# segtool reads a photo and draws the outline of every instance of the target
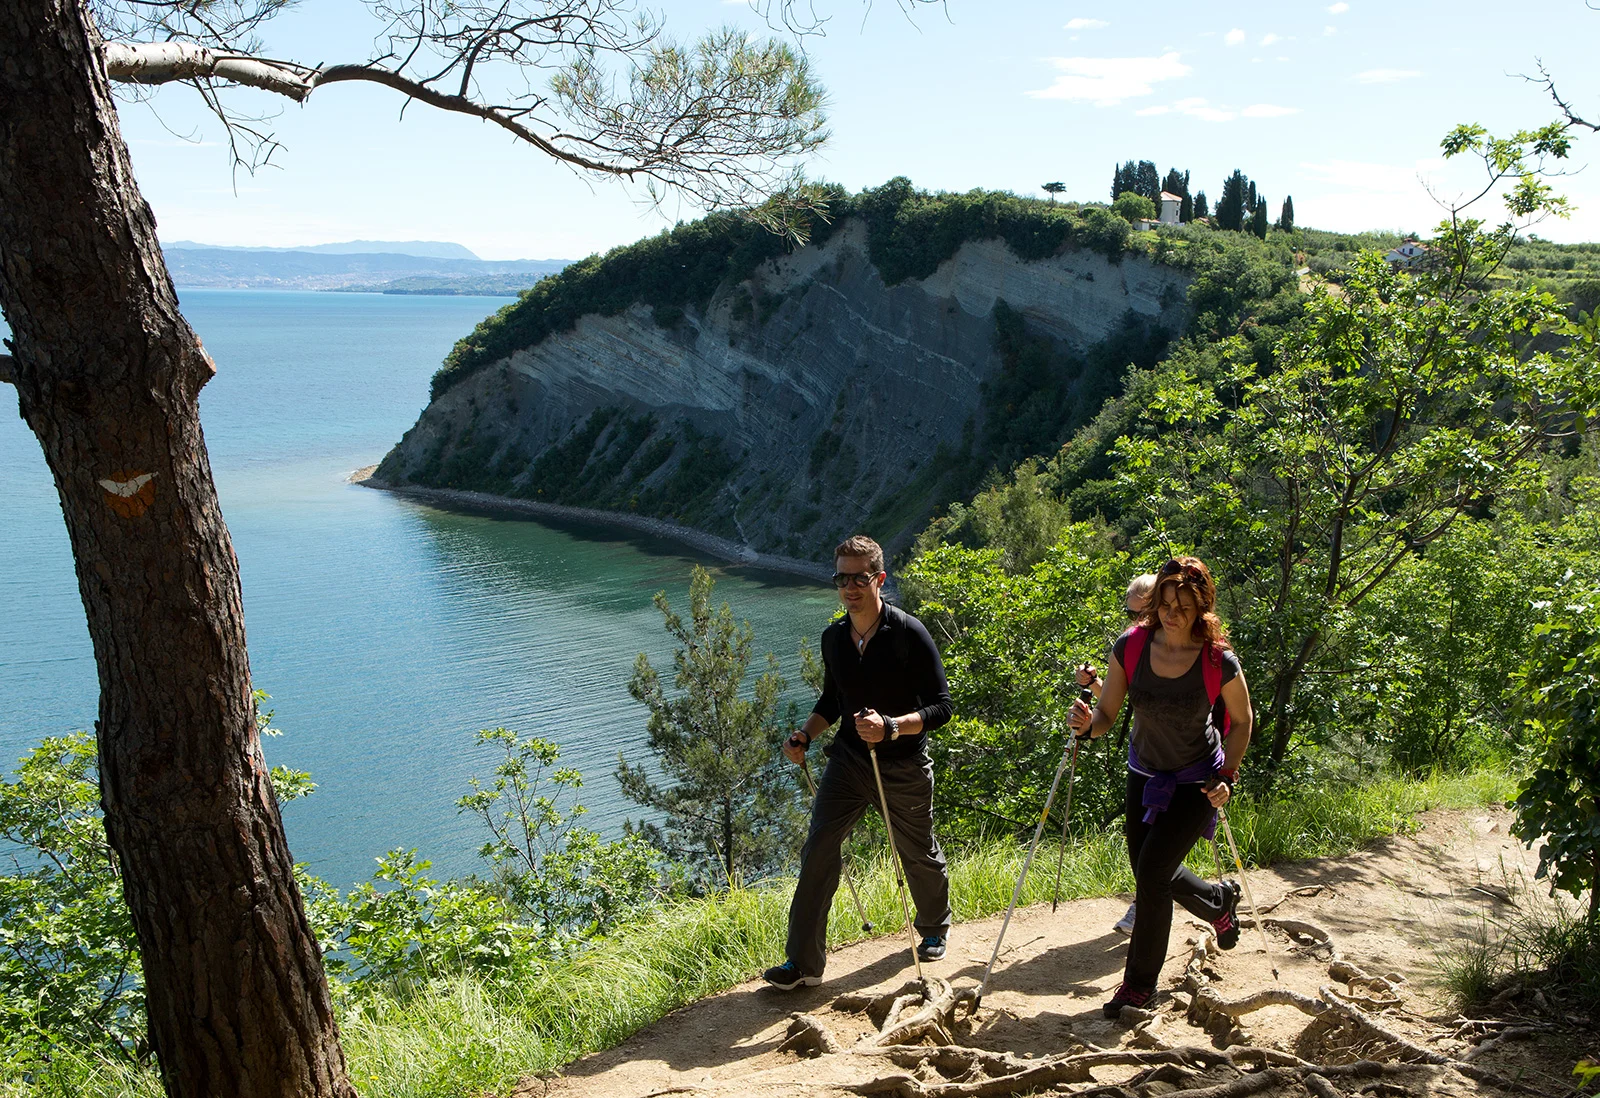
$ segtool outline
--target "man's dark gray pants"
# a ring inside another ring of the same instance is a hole
[[[870,758],[842,745],[836,747],[821,777],[802,854],[801,871],[790,909],[787,957],[803,975],[821,976],[825,968],[827,918],[842,875],[842,842],[867,810],[880,807]],[[903,862],[909,891],[916,908],[915,928],[923,935],[946,935],[951,921],[948,872],[945,858],[932,828],[933,767],[924,755],[908,758],[878,760],[897,850]]]

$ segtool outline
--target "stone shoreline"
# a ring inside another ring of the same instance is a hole
[[[573,521],[612,527],[672,540],[713,557],[737,565],[827,581],[832,575],[831,567],[810,561],[774,554],[761,553],[726,538],[654,517],[511,498],[475,491],[392,485],[375,477],[376,466],[367,466],[352,473],[349,479],[352,484],[384,491],[444,508],[470,510],[488,514]]]

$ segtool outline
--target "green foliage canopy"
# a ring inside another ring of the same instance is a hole
[[[939,779],[935,797],[942,835],[961,838],[997,828],[1024,832],[1041,813],[1051,776],[1066,744],[1066,712],[1077,695],[1074,668],[1086,661],[1102,661],[1105,648],[1124,626],[1123,591],[1138,567],[1113,547],[1104,528],[1091,522],[1067,525],[1038,562],[1023,570],[1009,570],[1000,548],[970,549],[955,545],[938,546],[917,557],[902,573],[902,582],[914,596],[916,612],[940,643],[958,717],[929,742]],[[1114,816],[1122,799],[1122,763],[1110,749],[1079,771],[1074,813],[1083,829],[1093,830]]]
[[[1113,204],[1113,210],[1119,217],[1131,223],[1142,219],[1146,220],[1155,218],[1157,213],[1155,202],[1145,196],[1131,192],[1125,192],[1116,198]]]
[[[1415,277],[1392,270],[1374,253],[1358,258],[1342,294],[1313,297],[1303,325],[1278,346],[1272,373],[1238,357],[1213,384],[1174,363],[1150,408],[1162,436],[1130,438],[1118,449],[1125,486],[1149,526],[1174,543],[1193,546],[1229,577],[1235,615],[1270,657],[1263,696],[1273,767],[1281,762],[1294,726],[1294,692],[1305,672],[1352,610],[1382,585],[1409,555],[1443,535],[1458,518],[1528,484],[1539,472],[1543,446],[1573,431],[1576,412],[1593,406],[1594,365],[1579,343],[1534,351],[1536,335],[1566,329],[1566,320],[1547,296],[1527,292],[1481,291],[1465,278],[1465,263]],[[1472,262],[1499,238],[1473,223],[1447,233],[1443,248]]]
[[[1600,920],[1600,631],[1595,624],[1600,608],[1600,589],[1588,588],[1555,598],[1550,619],[1535,629],[1535,648],[1519,677],[1524,693],[1522,712],[1539,748],[1538,765],[1520,787],[1516,799],[1514,833],[1528,843],[1541,843],[1538,876],[1549,878],[1553,887],[1576,896],[1589,889],[1589,920]]]
[[[136,1055],[143,1039],[143,985],[131,917],[123,898],[116,858],[108,842],[100,814],[93,736],[82,732],[46,739],[21,761],[12,781],[0,780],[0,840],[15,863],[14,872],[0,876],[0,1029],[23,1038],[42,1056],[55,1039],[107,1051],[116,1057]]]

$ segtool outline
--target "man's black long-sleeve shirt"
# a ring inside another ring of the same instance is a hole
[[[813,711],[831,723],[838,719],[841,728],[833,741],[865,756],[869,748],[857,734],[853,714],[869,708],[886,717],[919,713],[924,731],[877,744],[880,759],[912,757],[924,752],[927,734],[948,722],[954,711],[941,655],[921,621],[897,607],[885,604],[881,623],[861,653],[855,647],[848,614],[834,622],[821,634],[820,645],[825,671],[823,691]]]

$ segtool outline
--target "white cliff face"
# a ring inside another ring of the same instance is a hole
[[[1077,251],[1034,262],[1021,261],[1001,240],[968,242],[926,279],[886,287],[868,256],[865,228],[850,222],[819,246],[764,264],[745,282],[722,289],[703,311],[689,310],[676,328],[661,329],[643,304],[611,317],[594,315],[465,379],[432,404],[379,471],[385,480],[472,488],[593,505],[641,508],[708,528],[764,551],[809,551],[838,533],[865,527],[888,544],[902,542],[924,523],[946,460],[986,424],[980,385],[1004,368],[994,333],[997,300],[1023,316],[1029,332],[1056,341],[1064,360],[1122,330],[1129,316],[1177,335],[1186,323],[1185,275],[1129,254],[1116,264],[1095,252]],[[536,461],[556,446],[583,447],[581,431],[598,409],[613,418],[579,459],[562,463],[566,476],[596,481],[577,496]],[[691,448],[685,426],[716,441],[725,456],[717,482],[690,493],[693,469],[677,476]],[[651,467],[670,437],[680,440],[671,457]],[[645,416],[652,422],[624,433],[621,422]]]

